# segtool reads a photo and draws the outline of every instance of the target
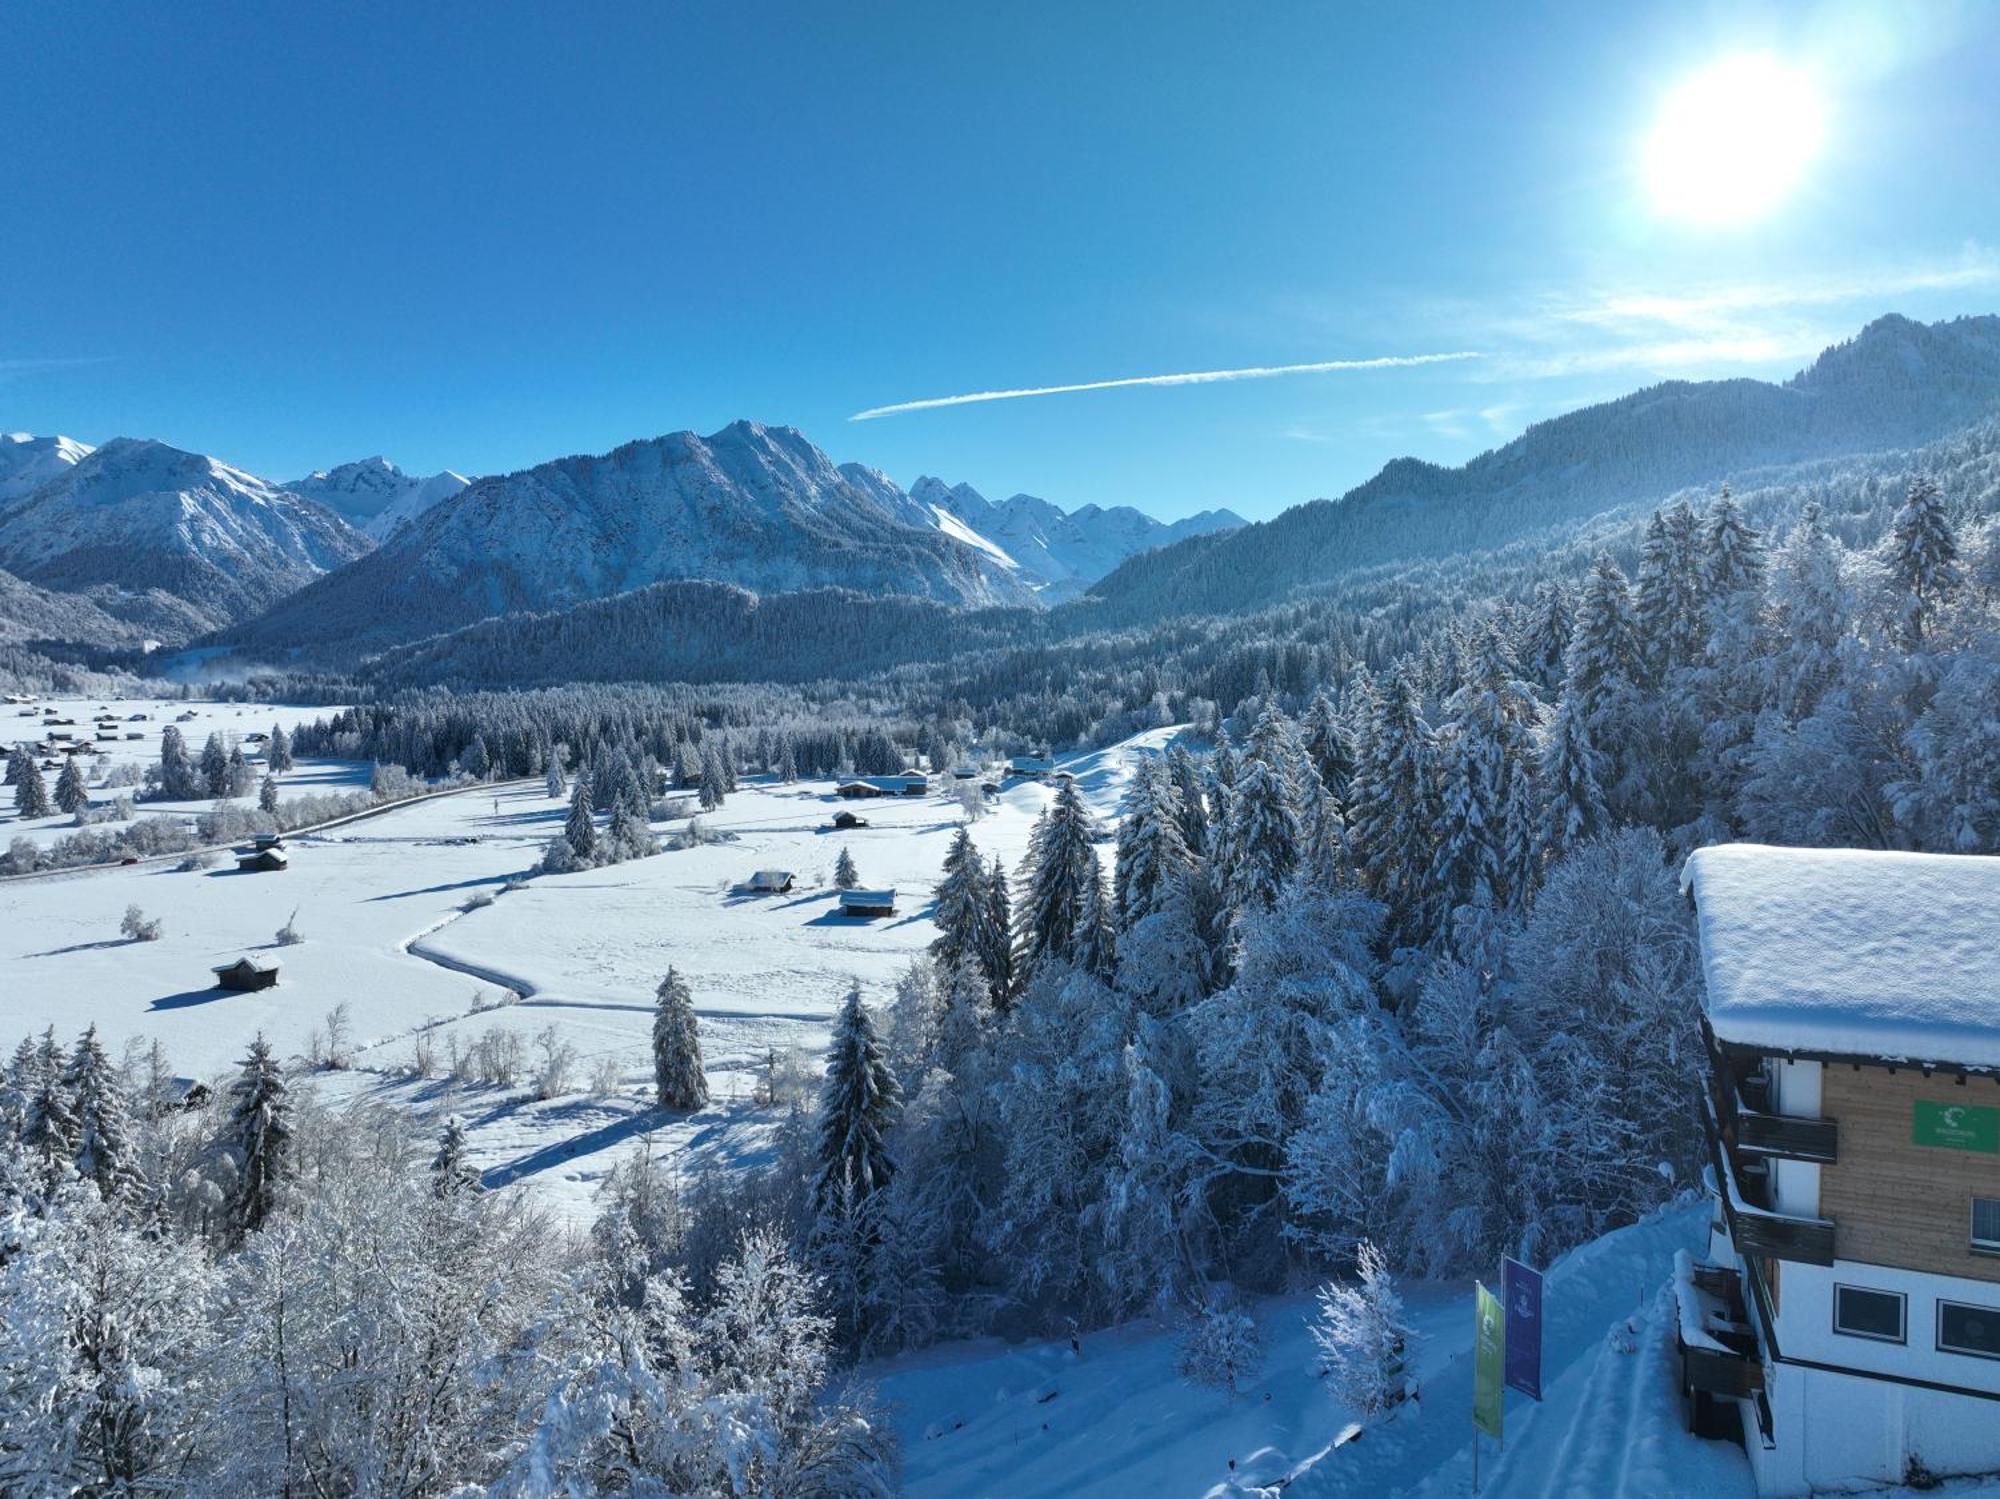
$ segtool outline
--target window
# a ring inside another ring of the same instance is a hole
[[[2000,1199],[1975,1197],[1971,1201],[1970,1245],[1973,1250],[2000,1253]]]
[[[2000,1359],[2000,1309],[1939,1300],[1938,1306],[1937,1348],[1942,1351],[1996,1359]]]
[[[1841,1285],[1835,1285],[1834,1330],[1839,1334],[1901,1344],[1905,1341],[1905,1321],[1906,1297],[1901,1294]]]

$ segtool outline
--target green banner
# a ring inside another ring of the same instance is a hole
[[[1917,1145],[2000,1155],[2000,1108],[1919,1100],[1914,1103],[1913,1141]]]
[[[1504,1409],[1505,1317],[1501,1302],[1482,1285],[1476,1284],[1476,1319],[1473,1415],[1475,1427],[1498,1441],[1503,1438]]]

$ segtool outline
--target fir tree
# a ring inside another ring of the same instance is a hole
[[[1392,926],[1403,941],[1422,941],[1436,923],[1435,899],[1427,886],[1438,804],[1435,737],[1421,713],[1414,686],[1406,670],[1398,666],[1385,685],[1357,775],[1349,829],[1358,870],[1365,888],[1390,910]]]
[[[1204,790],[1199,769],[1185,747],[1176,742],[1167,752],[1167,768],[1174,788],[1175,804],[1181,821],[1183,839],[1191,858],[1200,859],[1206,855],[1208,848],[1208,822]]]
[[[977,958],[988,979],[995,1006],[1003,1011],[1010,1002],[1015,988],[1015,972],[1012,917],[1008,878],[1003,862],[996,857],[989,866],[986,893],[986,918],[980,929]]]
[[[1602,781],[1605,770],[1604,758],[1594,745],[1588,720],[1581,710],[1581,695],[1564,691],[1542,753],[1540,776],[1543,793],[1542,842],[1553,856],[1604,831],[1608,823]]]
[[[896,1169],[886,1143],[900,1113],[900,1092],[858,988],[850,990],[835,1023],[821,1096],[816,1197],[821,1217],[841,1216],[890,1184]]]
[[[1698,521],[1691,507],[1683,499],[1667,510],[1655,510],[1645,527],[1633,613],[1636,623],[1634,660],[1640,665],[1649,684],[1657,685],[1676,670],[1692,664],[1700,653],[1702,580],[1697,543]]]
[[[28,765],[33,763],[28,751],[23,745],[17,744],[8,752],[4,777],[4,784],[8,786],[18,785]]]
[[[267,765],[272,772],[281,775],[289,772],[295,767],[290,738],[282,727],[274,725],[269,737],[266,752]]]
[[[555,754],[549,753],[545,765],[545,795],[552,800],[566,796],[567,785],[559,759]]]
[[[205,744],[200,758],[199,769],[206,795],[212,798],[222,798],[230,795],[229,756],[219,732],[211,732]]]
[[[709,1098],[696,1017],[688,985],[672,967],[657,989],[657,1004],[652,1041],[658,1103],[664,1109],[691,1111],[706,1107]]]
[[[588,865],[596,858],[598,840],[592,811],[590,779],[586,776],[579,776],[576,781],[563,836],[579,865]]]
[[[276,1209],[282,1185],[292,1171],[291,1108],[281,1067],[260,1031],[253,1041],[231,1092],[235,1103],[223,1137],[237,1161],[238,1177],[229,1207],[229,1219],[236,1238],[259,1230]]]
[[[14,789],[14,802],[17,812],[24,818],[41,818],[53,815],[54,809],[39,765],[30,758],[21,772]]]
[[[834,872],[834,884],[838,890],[846,891],[856,889],[859,884],[859,876],[849,848],[843,845],[838,856]]]
[[[956,967],[963,958],[978,956],[981,924],[986,920],[987,878],[985,862],[963,824],[957,829],[943,865],[943,878],[937,887],[933,919],[940,932],[928,948],[941,969],[948,971]]]
[[[1103,982],[1110,983],[1116,968],[1115,932],[1110,891],[1100,862],[1093,857],[1084,885],[1084,899],[1079,919],[1074,960],[1081,969]]]
[[[1355,750],[1347,727],[1324,688],[1320,688],[1307,709],[1302,728],[1302,747],[1306,758],[1333,806],[1344,815],[1351,793],[1351,784],[1355,769]]]
[[[463,1192],[480,1190],[483,1184],[481,1173],[466,1160],[466,1133],[459,1115],[453,1114],[446,1117],[440,1133],[438,1149],[431,1162],[432,1190],[438,1198],[447,1198]]]
[[[1119,929],[1127,930],[1157,907],[1168,881],[1191,863],[1175,786],[1167,762],[1157,756],[1142,760],[1128,792],[1117,832],[1114,897]]]
[[[167,800],[192,800],[202,796],[202,783],[189,756],[183,734],[177,725],[167,724],[162,731],[159,776],[160,795]]]
[[[47,1029],[35,1054],[33,1070],[28,1080],[26,1112],[21,1131],[21,1146],[30,1159],[33,1180],[45,1197],[73,1175],[82,1132],[64,1076],[62,1060],[52,1026]]]
[[[1022,967],[1029,967],[1044,956],[1075,962],[1088,885],[1100,870],[1094,846],[1096,826],[1073,781],[1060,781],[1054,800],[1037,819],[1032,832],[1024,871],[1025,899],[1016,916]]]
[[[1956,535],[1937,482],[1922,474],[1910,483],[1905,501],[1893,520],[1888,550],[1888,571],[1895,594],[1893,613],[1903,648],[1914,653],[1923,649],[1941,611],[1964,582]]]
[[[1844,553],[1840,543],[1825,530],[1818,504],[1807,504],[1779,556],[1770,592],[1773,632],[1778,643],[1770,668],[1776,708],[1796,720],[1810,714],[1842,673],[1842,654],[1851,632],[1854,608],[1853,590],[1846,577]]]
[[[261,783],[259,793],[259,808],[267,814],[275,814],[279,804],[279,784],[275,774],[267,772]]]
[[[77,1129],[76,1165],[79,1176],[95,1182],[105,1202],[131,1201],[144,1191],[145,1181],[131,1133],[131,1120],[121,1081],[98,1040],[94,1024],[79,1039],[73,1051],[66,1080]]]
[[[80,762],[80,757],[72,755],[67,757],[58,778],[54,796],[55,804],[62,812],[73,815],[88,805],[89,797]]]

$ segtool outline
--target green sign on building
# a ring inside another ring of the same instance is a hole
[[[1919,1100],[1914,1103],[1913,1124],[1913,1142],[1918,1145],[1994,1154],[2000,1154],[2000,1107],[1993,1107]]]

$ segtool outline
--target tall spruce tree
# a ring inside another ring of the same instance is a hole
[[[30,758],[16,781],[14,792],[14,802],[17,812],[24,818],[40,818],[52,815],[54,808],[39,765]]]
[[[145,1178],[132,1134],[130,1112],[119,1075],[105,1053],[93,1025],[78,1039],[70,1060],[66,1084],[77,1126],[76,1165],[79,1176],[94,1182],[106,1202],[134,1201],[145,1189]]]
[[[1894,517],[1888,548],[1888,572],[1893,589],[1892,612],[1903,649],[1914,653],[1923,650],[1943,609],[1964,583],[1957,538],[1938,483],[1925,474],[1911,481],[1904,503]]]
[[[898,1084],[857,987],[850,990],[836,1019],[821,1096],[815,1192],[821,1216],[845,1215],[891,1182],[897,1169],[886,1144],[902,1109]]]
[[[482,1174],[466,1160],[466,1132],[462,1121],[457,1114],[447,1116],[440,1132],[438,1149],[431,1162],[432,1190],[438,1198],[447,1198],[463,1192],[481,1190]]]
[[[54,796],[56,806],[64,813],[73,815],[88,805],[89,797],[80,762],[80,757],[72,755],[67,757],[58,778]]]
[[[978,955],[981,925],[986,920],[987,878],[985,862],[965,825],[958,827],[943,864],[943,877],[936,889],[936,901],[933,919],[939,933],[928,949],[942,971],[950,972],[966,957]]]
[[[709,1099],[697,1021],[688,986],[672,967],[658,987],[652,1043],[658,1103],[661,1108],[692,1111],[706,1106]]]
[[[1016,916],[1022,967],[1027,969],[1046,956],[1067,962],[1075,962],[1088,885],[1098,872],[1095,821],[1083,803],[1074,779],[1060,781],[1055,798],[1034,823],[1024,874],[1025,898]]]
[[[1119,930],[1128,930],[1158,906],[1168,882],[1191,862],[1172,775],[1165,759],[1150,756],[1140,763],[1129,789],[1117,832],[1114,898]]]
[[[1168,772],[1174,788],[1175,802],[1181,822],[1183,840],[1192,858],[1199,859],[1206,856],[1208,849],[1208,822],[1204,789],[1200,770],[1191,753],[1182,745],[1177,743],[1169,747],[1166,758]]]
[[[237,1161],[238,1175],[229,1206],[229,1223],[237,1239],[261,1228],[277,1207],[282,1186],[293,1171],[291,1109],[282,1068],[261,1031],[255,1037],[232,1090],[233,1108],[223,1137]]]
[[[837,858],[833,878],[835,887],[839,890],[846,891],[856,889],[861,881],[849,847],[843,845]]]
[[[1408,669],[1398,665],[1384,684],[1357,775],[1349,828],[1357,870],[1365,889],[1390,910],[1390,926],[1399,945],[1417,944],[1426,940],[1440,913],[1427,884],[1438,817],[1437,750],[1435,735],[1425,720]]]
[[[579,864],[588,865],[596,857],[598,840],[593,816],[590,777],[580,775],[576,781],[563,836]]]

